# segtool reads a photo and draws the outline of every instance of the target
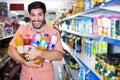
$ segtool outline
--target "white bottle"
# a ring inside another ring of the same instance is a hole
[[[52,35],[49,43],[48,44],[47,50],[53,50],[55,47],[57,40],[57,32],[53,32],[53,35]],[[44,61],[48,63],[50,63],[50,60],[46,59]]]
[[[53,32],[53,35],[51,37],[49,50],[54,49],[57,41],[57,32]]]

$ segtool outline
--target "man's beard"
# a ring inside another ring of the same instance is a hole
[[[45,24],[45,20],[36,20],[38,21],[34,20],[32,22],[33,25],[35,29],[39,29]],[[41,22],[41,25],[39,27],[35,27],[35,25],[33,23],[36,22]]]

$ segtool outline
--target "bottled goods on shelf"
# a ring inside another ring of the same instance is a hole
[[[5,23],[1,22],[0,23],[0,38],[4,37],[6,35],[5,32],[5,27],[4,29]]]
[[[94,35],[99,36],[110,37],[108,38],[119,39],[120,37],[120,31],[119,29],[120,25],[119,27],[120,21],[120,16],[118,15],[107,15],[109,16],[102,15],[98,15],[100,16],[96,16],[92,18],[90,17],[84,17],[74,18],[76,19],[65,20],[65,21],[61,23],[61,28],[64,30],[69,30],[79,32],[81,33]]]
[[[3,1],[1,2],[0,3],[0,16],[3,16],[8,17],[8,3]]]
[[[78,80],[92,80],[90,79],[86,79],[86,73],[84,69],[80,68],[79,71],[78,76]]]
[[[79,65],[74,58],[70,58],[69,64],[70,68],[77,70],[81,67]]]
[[[20,76],[20,73],[21,65],[16,63],[14,60],[11,59],[7,62],[6,63],[0,70],[0,80],[15,80],[13,79],[18,80],[19,80]]]
[[[64,50],[65,52],[64,58],[65,58],[67,66],[68,64],[71,69],[77,70],[81,67],[80,66],[74,58],[70,55],[69,56],[69,52]]]
[[[4,63],[4,62],[8,57],[7,53],[6,55],[7,51],[7,48],[0,48],[0,63]]]
[[[77,37],[75,41],[75,48],[76,52],[81,52],[82,48],[81,50],[81,38],[79,37]]]
[[[63,41],[67,44],[72,48],[76,51],[74,52],[81,53],[85,54],[90,57],[91,56],[95,56],[97,52],[98,53],[102,53],[107,54],[108,50],[108,44],[105,42],[101,42],[103,41],[99,42],[88,38],[80,37],[79,37],[75,35],[71,37],[71,34],[66,32],[63,32],[64,35],[62,37]]]
[[[118,59],[119,58],[115,58],[115,60],[111,60],[111,57],[109,57],[110,55],[101,54],[97,54],[96,57],[96,61],[95,68],[96,72],[97,72],[101,75],[103,76],[103,80],[119,80],[120,78],[119,71],[119,67],[120,63]],[[115,54],[111,56],[116,56],[114,55],[119,56],[120,56],[119,54]]]
[[[61,20],[60,25],[60,29],[67,32],[65,34],[69,33],[71,34],[78,35],[83,37],[87,37],[84,39],[82,39],[82,53],[83,53],[92,58],[94,57],[97,57],[95,65],[95,71],[96,69],[95,75],[97,75],[96,72],[98,72],[101,76],[100,75],[100,80],[120,80],[120,74],[119,76],[120,71],[118,55],[113,54],[112,57],[111,56],[108,60],[108,55],[111,55],[107,53],[111,51],[108,51],[108,45],[109,43],[113,45],[117,45],[120,38],[120,29],[119,31],[120,23],[120,18],[119,14],[115,15],[114,13],[119,13],[119,11],[115,12],[114,11],[114,10],[107,8],[110,6],[106,4],[105,5],[105,9],[103,6],[103,10],[102,10],[101,11],[103,5],[100,4],[111,1],[111,3],[115,1],[120,1],[118,0],[84,0],[84,5],[85,3],[84,9],[85,13],[72,16],[73,17],[64,18],[66,19]],[[64,38],[63,41],[69,45],[68,41],[71,42],[70,46],[78,42],[76,41],[75,43],[71,43],[74,42],[74,41],[65,35],[62,37]],[[104,11],[103,12],[103,15],[99,14],[101,15],[96,16],[96,13],[99,13],[100,10],[100,12]],[[108,14],[104,12],[108,12],[106,10],[110,11],[112,13]],[[113,50],[118,50],[114,52],[118,52],[119,55],[119,48],[116,49]],[[112,8],[113,8],[119,4],[117,3],[116,3],[117,5],[114,4]],[[91,69],[90,66],[85,63],[87,66],[87,67]],[[98,6],[100,7],[94,9],[93,7],[95,7]],[[72,55],[74,56],[74,52],[73,54],[71,52],[71,56]],[[99,38],[100,36],[100,39],[96,39],[96,37]],[[118,57],[113,57],[113,55],[117,56]],[[98,59],[98,54],[100,54],[99,57]],[[80,77],[82,76],[79,77],[80,79],[84,76]],[[87,79],[88,80],[90,80],[89,77]],[[84,58],[87,59],[88,57]],[[80,62],[81,64],[83,63],[81,62]],[[111,4],[110,7],[111,9]],[[96,40],[98,41],[93,41]],[[94,13],[95,11],[95,15]],[[88,60],[90,60],[89,58]],[[93,58],[92,60],[94,60]],[[82,71],[81,73],[83,73]],[[89,76],[89,74],[87,75]],[[101,77],[102,75],[102,79]],[[99,6],[100,5],[102,6]],[[90,10],[91,9],[93,10]],[[88,16],[90,17],[87,17]],[[104,42],[105,41],[107,42]],[[73,49],[73,46],[72,47]],[[92,57],[91,56],[92,54]],[[84,64],[84,61],[83,62]]]
[[[101,5],[110,1],[113,1],[111,0],[76,0],[75,4],[71,6],[71,9],[70,7],[71,12],[69,13],[72,13],[72,15],[84,12],[85,11],[89,10]],[[69,10],[68,13],[66,16],[68,16],[69,12]],[[70,16],[70,15],[69,14],[69,16]]]

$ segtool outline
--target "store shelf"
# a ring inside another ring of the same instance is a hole
[[[0,39],[1,40],[2,40],[13,37],[15,35],[11,35],[1,38]]]
[[[75,80],[72,74],[68,65],[69,64],[65,64],[65,67],[68,74],[70,78],[70,80]]]
[[[115,39],[106,37],[103,37],[102,41],[104,41],[111,44],[115,45],[120,46],[120,40],[119,39]]]
[[[93,80],[101,80],[102,78],[102,76],[95,72],[94,68],[95,64],[95,58],[93,57],[88,57],[88,56],[84,54],[84,55],[76,53],[75,51],[62,41],[62,46],[63,44],[64,49],[68,51],[79,64],[81,69],[82,67],[86,72],[86,73],[90,75]]]
[[[59,21],[62,22],[66,20],[67,20],[78,17],[79,16],[85,16],[92,17],[96,16],[103,15],[103,14],[107,16],[108,14],[111,15],[119,15],[120,13],[120,0],[112,0],[108,2],[107,2],[93,8],[80,13],[74,15],[63,19]]]
[[[73,34],[80,36],[85,37],[98,41],[104,41],[111,44],[115,45],[120,46],[120,40],[119,39],[115,39],[102,36],[93,35],[84,33],[82,33],[75,31],[70,30],[60,29],[60,30]]]
[[[0,70],[11,58],[12,57],[7,57],[1,64],[0,62]]]
[[[101,41],[103,37],[94,35],[83,33],[81,33],[76,31],[70,30],[60,29],[60,30],[73,34],[80,36],[85,37],[96,40],[97,41]]]

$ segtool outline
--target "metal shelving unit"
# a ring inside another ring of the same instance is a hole
[[[68,64],[65,64],[66,72],[67,70],[69,77],[70,75],[70,80],[75,80],[72,73],[71,72],[69,67]]]
[[[7,57],[1,64],[0,62],[0,70],[11,58],[12,57]]]
[[[63,19],[59,21],[61,22],[71,19],[81,16],[95,17],[94,16],[105,14],[103,15],[107,14],[105,15],[112,14],[118,14],[119,16],[120,8],[120,0],[112,0],[108,2],[107,2],[93,8],[88,10],[74,15]]]
[[[95,8],[88,10],[82,13],[79,13],[69,17],[65,18],[59,22],[61,23],[67,20],[74,19],[78,18],[76,17],[85,16],[92,17],[100,15],[104,15],[102,14],[106,15],[110,14],[108,15],[119,15],[120,13],[120,0],[114,0],[107,2],[95,7]],[[69,33],[75,34],[76,35],[85,37],[96,40],[97,41],[104,41],[111,44],[120,46],[120,40],[115,38],[111,38],[102,36],[94,35],[90,34],[82,33],[75,31],[67,30],[59,28],[61,29],[59,30],[65,31]]]
[[[63,22],[71,20],[73,19],[76,19],[80,17],[93,17],[101,15],[105,14],[103,15],[108,16],[108,14],[111,15],[120,15],[120,0],[111,0],[111,1],[104,3],[89,10],[85,11],[81,13],[76,14],[72,16],[65,18],[61,20],[60,19],[60,24],[65,23]],[[92,57],[88,57],[85,53],[84,55],[76,53],[75,51],[66,44],[63,41],[62,44],[65,50],[67,50],[79,64],[82,69],[84,69],[87,74],[90,75],[91,79],[92,78],[91,80],[102,80],[102,76],[97,73],[94,68],[95,64],[95,57],[91,56]],[[84,37],[92,39],[98,41],[104,41],[113,45],[115,45],[120,46],[120,40],[115,38],[113,38],[101,36],[90,34],[85,33],[81,33],[77,31],[69,30],[64,28],[63,30],[61,26],[61,25],[59,27],[59,28],[61,31],[65,31],[65,32],[73,34]]]
[[[82,33],[74,31],[67,30],[63,29],[60,29],[60,30],[73,34],[80,36],[85,37],[98,41],[104,41],[111,44],[115,45],[120,46],[120,40],[118,39],[111,38],[107,37],[94,35],[90,34]]]
[[[14,35],[15,34],[7,36],[6,36],[2,38],[0,38],[0,40],[2,40],[13,37]]]
[[[4,65],[5,67],[5,64],[12,58],[8,56],[6,56],[0,64],[0,70]],[[11,35],[1,38],[0,37],[0,41],[6,39],[13,37],[15,35]],[[0,45],[1,45],[1,44],[0,43]]]
[[[67,50],[74,59],[79,63],[80,67],[80,68],[84,69],[86,73],[90,76],[92,80],[101,80],[102,78],[101,74],[100,76],[97,72],[95,72],[94,68],[95,64],[95,60],[94,57],[91,57],[91,61],[90,58],[88,61],[87,57],[88,58],[84,53],[84,55],[76,53],[76,52],[65,43],[62,41],[62,44],[65,50]]]

